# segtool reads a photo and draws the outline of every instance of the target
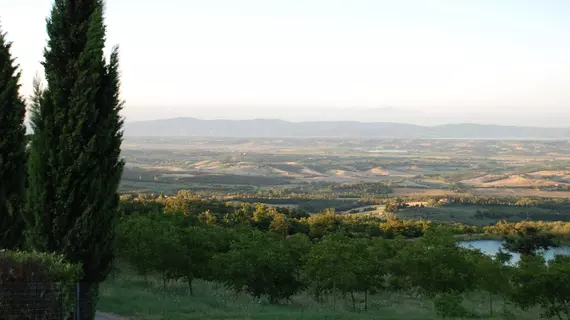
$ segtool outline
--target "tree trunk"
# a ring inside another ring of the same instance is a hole
[[[193,296],[194,296],[192,282],[193,282],[193,278],[191,277],[187,277],[188,286],[189,286],[190,295]]]
[[[76,301],[76,306],[74,314],[74,319],[77,319],[79,314],[79,320],[91,320],[95,319],[96,305],[95,305],[98,292],[99,283],[92,283],[82,282],[75,288],[80,292],[76,292],[76,297],[78,297],[80,301]]]
[[[353,291],[350,292],[351,296],[352,303],[353,309],[353,311],[356,312],[355,300],[354,293]]]
[[[559,311],[555,308],[555,312],[559,320],[563,320],[563,319]]]
[[[318,303],[322,303],[323,302],[322,299],[321,294],[319,289],[314,289],[313,296],[314,294],[314,298]]]
[[[557,317],[559,320],[563,320],[563,319],[555,303],[551,300],[549,301],[552,308],[557,316]]]
[[[559,320],[563,320],[563,319],[558,310],[555,310],[555,312]]]
[[[333,280],[333,291],[332,289],[333,297],[333,311],[336,311],[336,284]]]
[[[491,318],[493,315],[493,297],[491,292],[489,292],[489,300],[490,314]]]
[[[366,289],[364,293],[365,295],[365,301],[364,310],[367,311],[368,295],[368,293]]]

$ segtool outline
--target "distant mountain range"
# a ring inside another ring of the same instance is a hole
[[[308,138],[312,137],[327,138],[444,138],[471,139],[564,139],[570,139],[570,128],[548,128],[515,126],[483,125],[469,123],[432,126],[422,126],[400,123],[378,122],[369,123],[350,121],[330,121],[292,122],[270,119],[240,120],[205,120],[184,117],[186,118],[178,118],[132,122],[125,123],[125,137],[238,137],[261,138]]]

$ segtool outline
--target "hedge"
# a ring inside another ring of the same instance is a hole
[[[73,307],[75,303],[75,284],[81,277],[81,268],[77,265],[66,262],[61,256],[45,253],[16,251],[1,251],[0,252],[0,319],[63,319],[73,312]]]

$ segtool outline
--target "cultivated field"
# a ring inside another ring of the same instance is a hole
[[[570,197],[570,143],[566,141],[494,141],[472,140],[393,140],[287,139],[141,138],[126,138],[123,154],[127,162],[121,187],[122,192],[151,192],[173,194],[182,189],[227,193],[243,192],[252,193],[270,189],[293,189],[304,188],[306,192],[314,192],[323,186],[355,184],[360,182],[381,183],[390,188],[389,194],[396,196],[461,194],[465,193],[493,196],[521,196]]]

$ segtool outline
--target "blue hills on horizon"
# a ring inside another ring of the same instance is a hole
[[[448,124],[432,126],[424,126],[402,123],[387,122],[321,121],[293,122],[276,119],[226,120],[205,120],[188,117],[179,117],[175,118],[140,121],[125,123],[125,137],[217,137],[282,138],[354,138],[435,139],[447,138],[468,139],[499,139],[564,140],[570,139],[570,128],[552,128],[520,126],[486,125],[471,123]]]

